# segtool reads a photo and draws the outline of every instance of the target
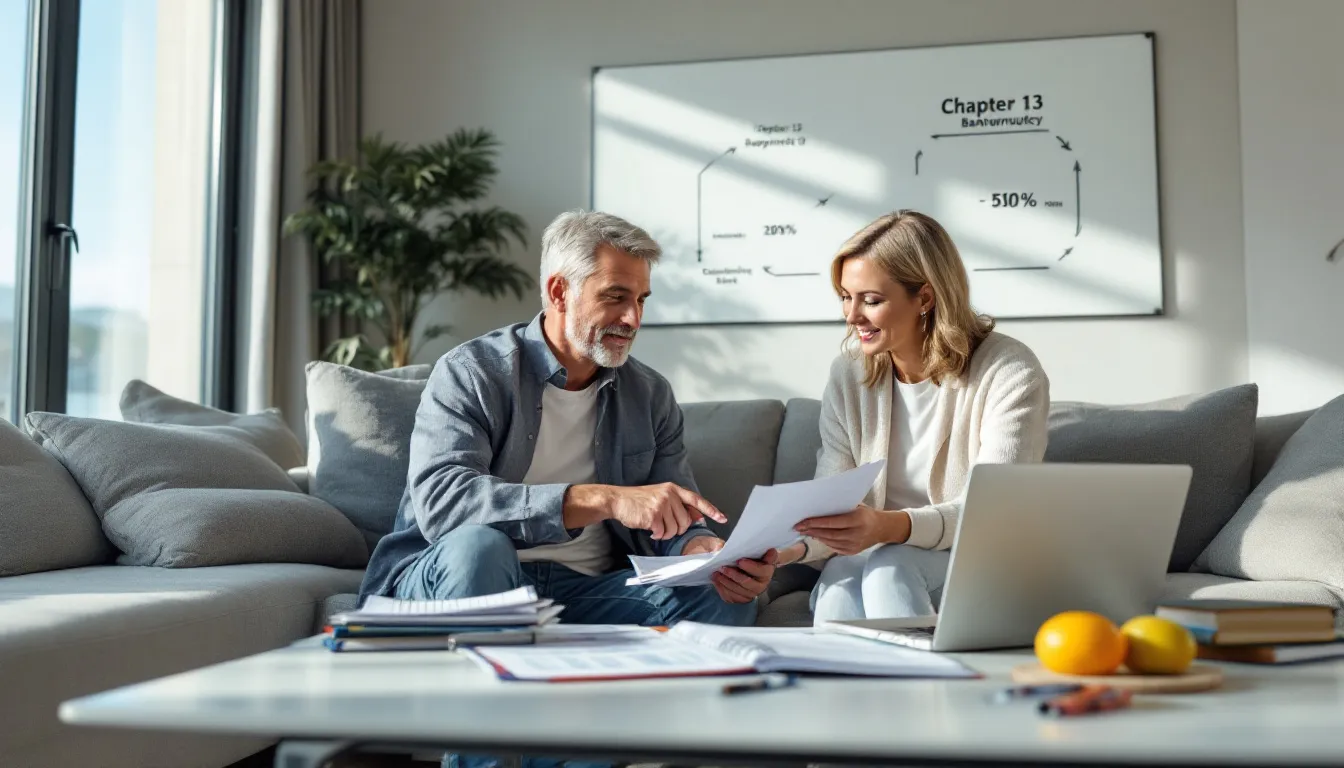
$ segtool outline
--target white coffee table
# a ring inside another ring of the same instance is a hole
[[[459,654],[444,652],[336,654],[307,643],[69,701],[60,706],[60,719],[69,724],[291,738],[289,759],[303,751],[330,752],[327,743],[366,748],[612,757],[693,762],[784,763],[829,762],[944,764],[1279,765],[1338,765],[1344,762],[1344,662],[1276,668],[1227,665],[1225,688],[1211,693],[1137,697],[1132,709],[1062,720],[1044,718],[1028,703],[997,705],[988,701],[993,692],[1008,685],[1011,666],[1031,660],[1027,653],[966,654],[959,657],[987,677],[972,681],[805,679],[795,688],[724,697],[716,679],[558,684],[501,683]]]

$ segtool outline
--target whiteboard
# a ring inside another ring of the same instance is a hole
[[[649,325],[838,321],[842,315],[828,275],[831,258],[849,236],[880,215],[903,207],[922,211],[941,221],[957,244],[968,271],[976,310],[1004,318],[1149,315],[1162,313],[1164,295],[1159,229],[1152,35],[1128,35],[704,62],[598,68],[593,75],[592,205],[646,228],[664,248],[644,320]]]

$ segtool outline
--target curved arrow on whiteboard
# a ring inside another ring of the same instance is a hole
[[[1075,175],[1076,199],[1076,228],[1075,237],[1081,234],[1081,196],[1080,179],[1081,167],[1079,162],[1075,161],[1074,171]]]
[[[761,268],[765,273],[775,277],[791,277],[814,276],[818,276],[821,274],[817,272],[801,273],[775,273],[770,266],[765,266]]]

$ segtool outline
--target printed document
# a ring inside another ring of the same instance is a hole
[[[627,580],[628,585],[655,584],[666,586],[710,585],[710,575],[719,568],[745,558],[760,558],[768,549],[786,547],[802,539],[793,527],[807,518],[836,515],[851,511],[871,489],[884,462],[878,460],[837,475],[815,480],[755,487],[740,518],[722,549],[714,553],[667,557],[629,556],[637,575]]]

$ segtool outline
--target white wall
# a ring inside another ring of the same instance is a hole
[[[1238,28],[1249,356],[1250,377],[1261,385],[1261,412],[1278,413],[1313,408],[1344,392],[1344,247],[1333,263],[1325,261],[1326,252],[1344,236],[1344,151],[1340,127],[1344,122],[1344,64],[1339,57],[1340,35],[1344,28],[1344,3],[1337,0],[1293,0],[1270,3],[1241,1],[1238,6]]]
[[[1159,318],[1011,322],[1000,328],[1032,345],[1049,371],[1056,399],[1133,402],[1237,384],[1247,379],[1240,152],[1238,133],[1236,6],[1232,0],[1027,0],[970,2],[963,0],[568,0],[461,0],[454,2],[380,0],[364,3],[364,130],[411,142],[437,138],[459,126],[489,126],[503,140],[502,173],[493,201],[522,214],[531,226],[531,249],[516,256],[530,268],[537,264],[537,234],[560,211],[589,203],[589,79],[593,66],[1145,31],[1156,31],[1161,208],[1168,314]],[[675,329],[645,329],[636,345],[636,355],[670,377],[681,401],[759,397],[819,396],[844,327],[832,325]],[[435,320],[453,324],[457,335],[425,350],[431,359],[456,341],[532,315],[537,304],[465,299],[439,306]]]

